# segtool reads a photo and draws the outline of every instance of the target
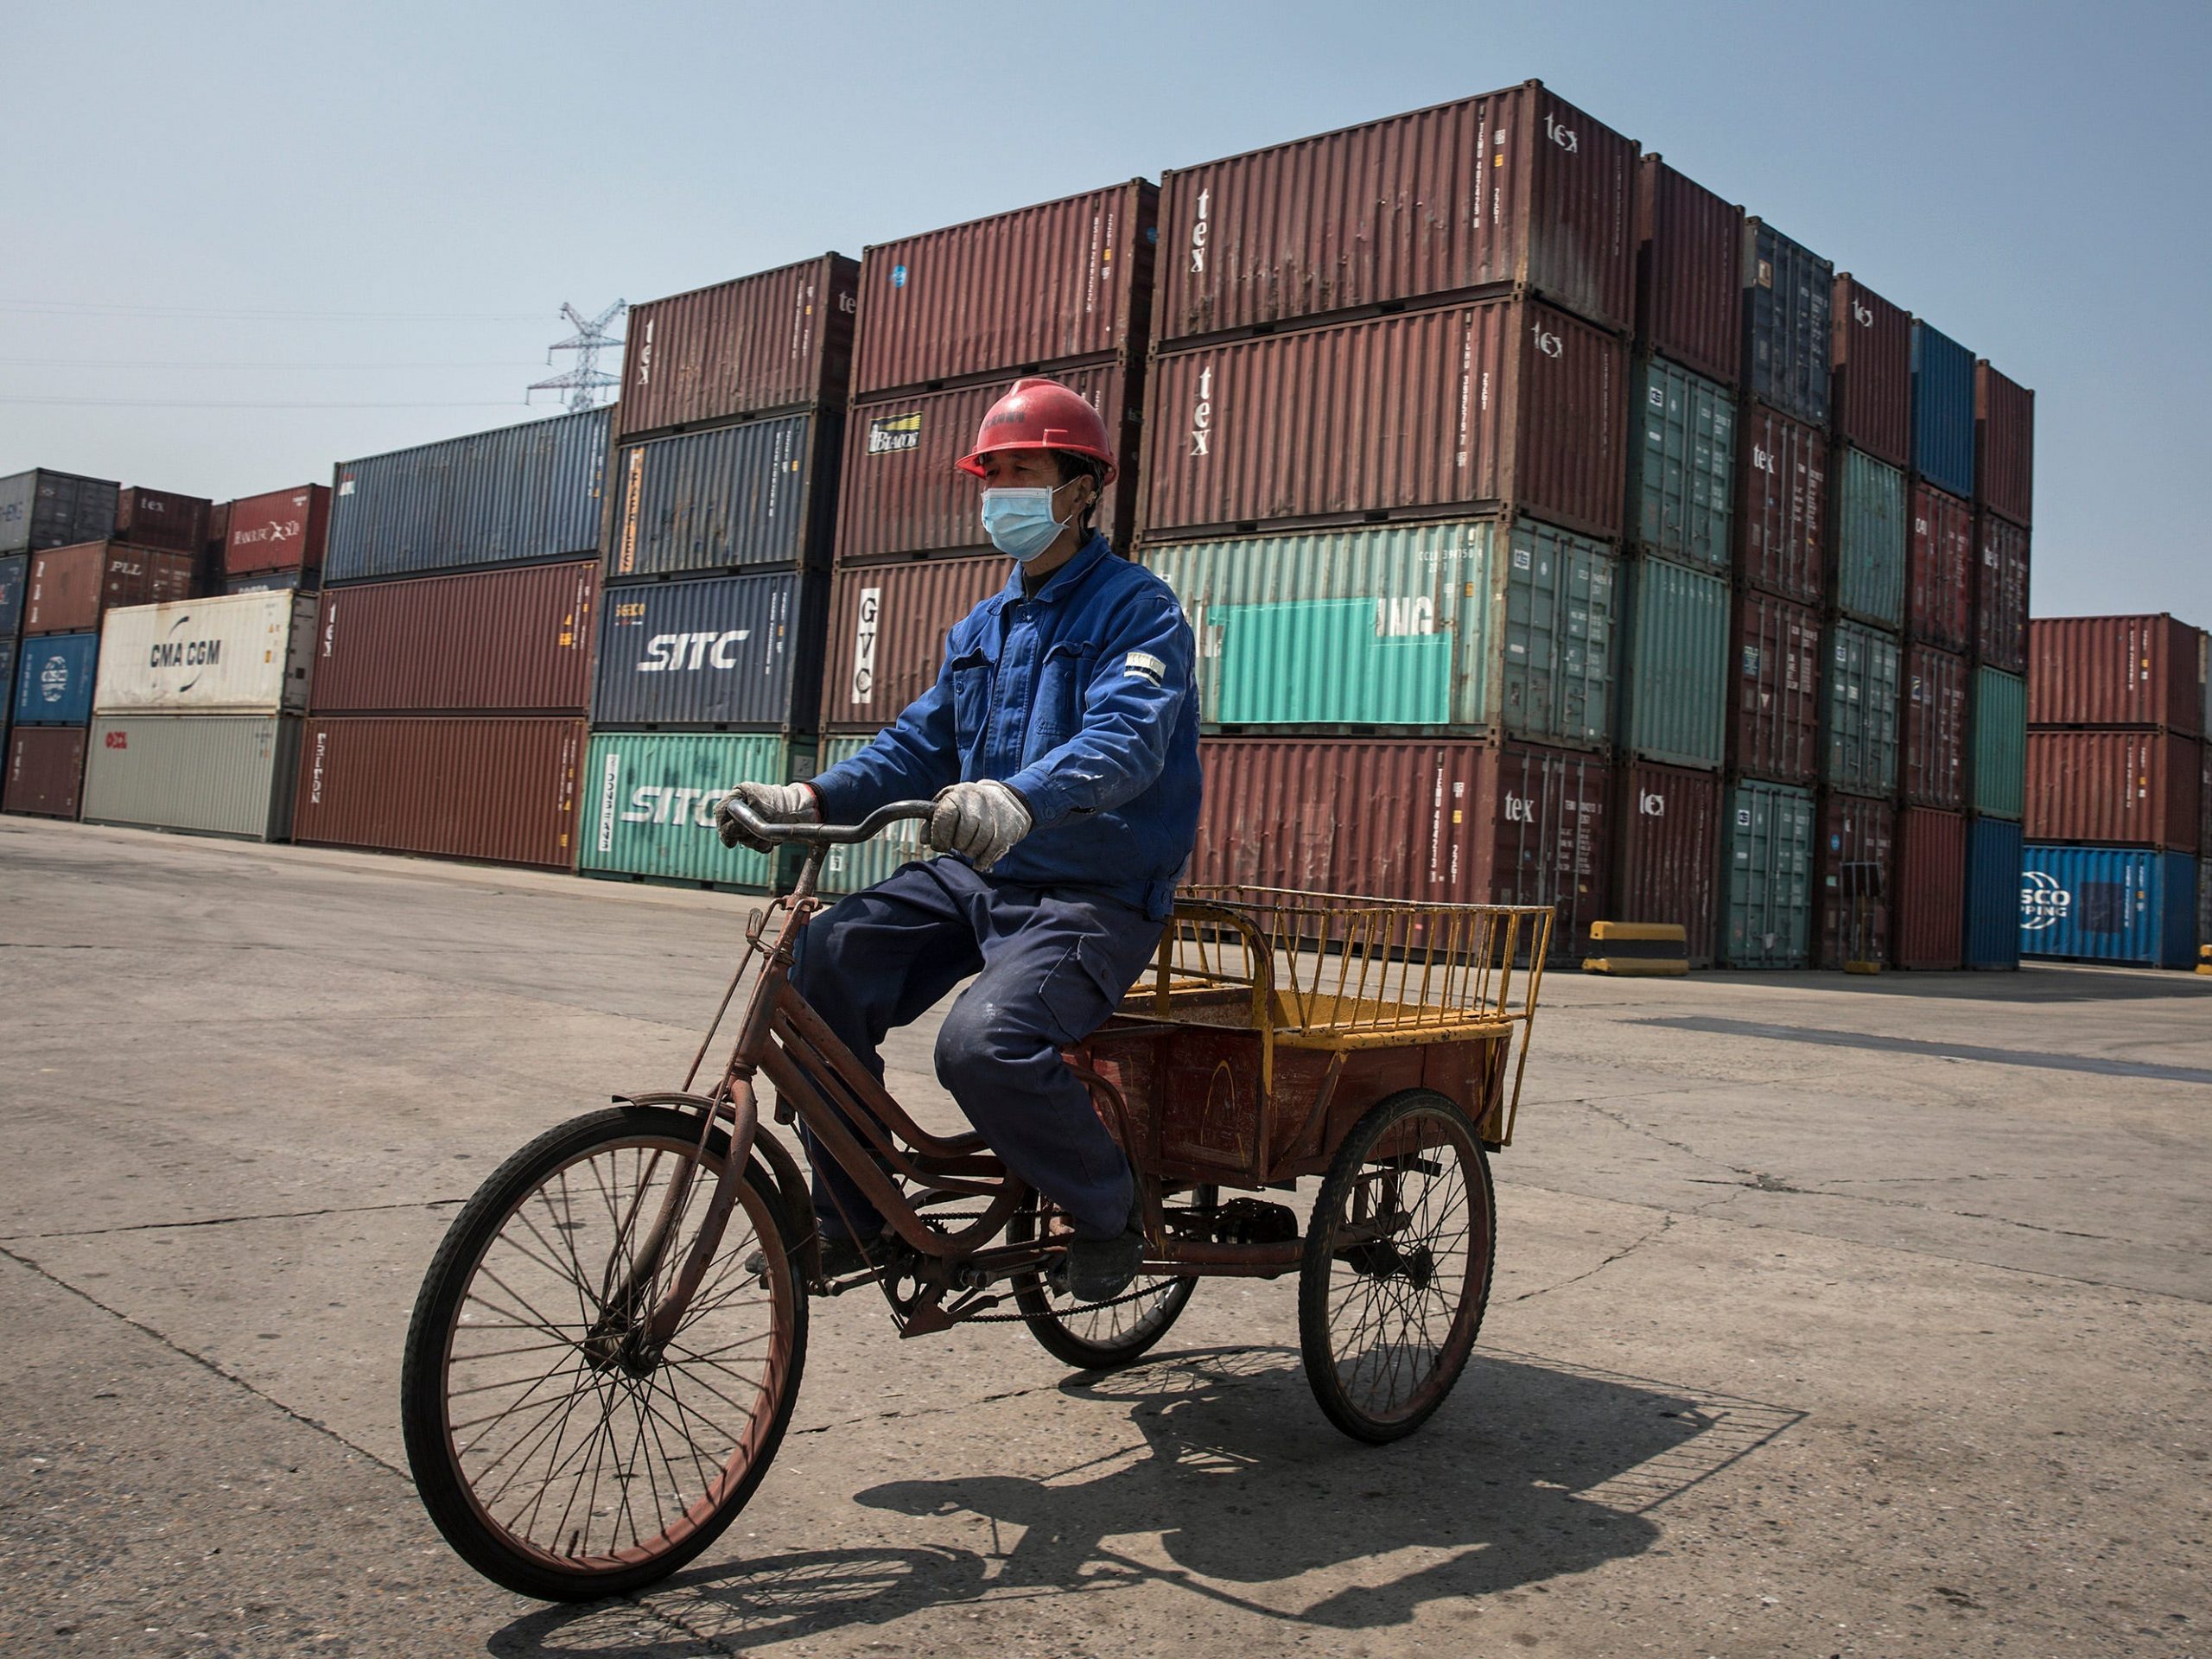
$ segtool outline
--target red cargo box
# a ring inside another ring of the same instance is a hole
[[[677,430],[779,410],[842,407],[847,396],[858,269],[849,257],[831,252],[807,261],[633,306],[626,318],[623,380],[614,431],[619,439]]]
[[[594,562],[350,585],[322,593],[318,619],[309,706],[315,714],[584,712],[589,705],[599,566]]]
[[[1743,211],[1649,154],[1642,157],[1636,193],[1636,238],[1637,245],[1637,339],[1657,353],[1732,388],[1739,378],[1741,347]]]
[[[2207,670],[2205,633],[2165,613],[2152,615],[2034,619],[2029,626],[2028,722],[2033,726],[2129,727],[2164,728],[2190,735],[2201,735]]]
[[[1818,430],[1746,399],[1738,407],[1735,571],[1740,582],[1802,604],[1818,604],[1823,592],[1827,441]]]
[[[1819,967],[1839,969],[1848,962],[1888,963],[1895,810],[1889,802],[1824,791],[1816,854],[1816,902],[1819,912]]]
[[[235,577],[285,569],[319,570],[322,564],[330,500],[328,486],[312,484],[237,500],[230,504],[224,547],[224,569],[227,575]]]
[[[1637,146],[1534,82],[1167,173],[1161,186],[1156,337],[1162,343],[1507,284],[1541,295],[1607,329],[1625,332],[1634,322],[1633,177]]]
[[[1949,810],[1964,808],[1968,764],[1967,715],[1971,673],[1965,657],[1924,645],[1909,646],[1904,664],[1906,684],[1903,704],[1903,795],[1912,804]]]
[[[1955,970],[1962,966],[1965,873],[1967,821],[1964,814],[1907,806],[1897,814],[1892,931],[1895,965],[1903,969]]]
[[[2150,730],[2058,731],[2030,729],[2026,742],[2024,831],[2029,841],[2142,846],[2188,853],[2199,851],[2202,830],[2202,757],[2198,740]]]
[[[864,251],[859,280],[860,309],[851,381],[855,397],[1115,356],[1140,360],[1147,340],[1158,186],[1138,180],[868,247]]]
[[[574,862],[577,773],[587,735],[581,719],[522,719],[315,717],[306,721],[294,830],[296,842],[569,869]]]
[[[1976,515],[1975,540],[1979,551],[1974,582],[1974,649],[1982,664],[2012,673],[2025,672],[2029,621],[2030,566],[2030,531],[1986,511]]]
[[[1732,648],[1735,690],[1729,709],[1729,766],[1738,775],[1802,786],[1815,779],[1820,755],[1819,687],[1821,630],[1817,612],[1770,594],[1747,590],[1737,594]]]
[[[1983,359],[1976,364],[1975,396],[1976,421],[1975,487],[1977,503],[2022,526],[2031,525],[2034,392],[2015,384]]]
[[[1709,965],[1713,958],[1722,788],[1719,773],[1637,760],[1623,766],[1622,796],[1615,809],[1618,873],[1611,914],[1602,919],[1683,925],[1689,959],[1692,967]]]
[[[207,499],[126,486],[118,493],[114,538],[135,546],[197,554],[206,541],[207,518],[213,504]]]
[[[872,731],[891,723],[907,705],[934,684],[943,663],[945,635],[977,603],[1006,586],[1011,565],[1002,555],[863,566],[840,569],[833,576],[820,718],[827,730]]]
[[[837,563],[906,558],[990,546],[980,522],[980,481],[956,469],[956,460],[970,451],[984,414],[1013,383],[1011,377],[953,390],[904,393],[855,404],[849,412],[839,488],[835,557]],[[1134,376],[1119,361],[1058,372],[1053,377],[1076,391],[1100,411],[1109,433],[1119,440],[1118,476],[1109,488],[1096,527],[1125,551],[1136,486],[1136,407],[1129,397]]]
[[[1144,532],[1244,530],[1265,523],[1359,524],[1371,518],[1442,516],[1505,506],[1602,539],[1618,536],[1625,488],[1625,359],[1622,342],[1547,305],[1494,301],[1187,349],[1154,359],[1147,372]]]
[[[192,598],[198,555],[102,541],[50,550],[33,556],[26,584],[22,628],[25,634],[96,632],[107,608]]]
[[[1888,302],[1847,272],[1834,277],[1831,315],[1831,408],[1834,434],[1840,441],[1900,468],[1911,466],[1910,314]]]
[[[1908,543],[1906,628],[1908,637],[1926,640],[1948,651],[1965,651],[1973,641],[1972,614],[1975,563],[1972,512],[1967,503],[1923,482],[1914,485],[1912,499],[1912,524]]]
[[[87,734],[86,728],[18,728],[9,744],[4,787],[0,789],[0,811],[75,819],[79,815]]]

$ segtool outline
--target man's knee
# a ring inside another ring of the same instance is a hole
[[[1002,1080],[1007,1069],[1032,1060],[1051,1045],[1037,1030],[1035,1021],[1022,1020],[1019,1011],[980,993],[981,986],[962,995],[939,1027],[935,1049],[936,1069],[940,1081],[957,1096],[988,1092],[993,1084]]]

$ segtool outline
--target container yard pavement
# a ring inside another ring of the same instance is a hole
[[[2202,1570],[2208,1521],[2212,978],[2041,966],[2018,975],[1548,979],[1516,1145],[1498,1158],[1502,1255],[1482,1347],[1453,1398],[1422,1433],[1389,1449],[1356,1446],[1325,1425],[1298,1371],[1291,1285],[1210,1281],[1154,1360],[1110,1379],[1073,1378],[1012,1326],[900,1344],[865,1296],[819,1305],[795,1428],[754,1504],[702,1561],[635,1603],[549,1610],[493,1590],[447,1553],[402,1473],[395,1376],[418,1276],[459,1199],[537,1129],[624,1090],[677,1079],[717,995],[747,902],[722,894],[0,819],[0,1155],[10,1173],[0,1270],[6,1471],[0,1490],[0,1651],[285,1654],[1130,1653],[2204,1654],[2212,1643]],[[894,1088],[926,1096],[927,1025],[891,1048]]]

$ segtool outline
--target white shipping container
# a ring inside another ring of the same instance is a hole
[[[285,715],[96,715],[89,730],[83,799],[86,821],[276,842],[290,838],[302,721]]]
[[[162,713],[270,715],[304,711],[312,664],[316,597],[291,592],[261,592],[119,608],[106,613],[93,705],[96,714]]]

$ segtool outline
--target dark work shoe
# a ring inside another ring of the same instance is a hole
[[[869,1270],[871,1265],[857,1240],[849,1236],[823,1233],[820,1239],[820,1272],[825,1280],[835,1280]]]
[[[1141,1198],[1133,1198],[1126,1227],[1120,1236],[1105,1239],[1073,1238],[1068,1244],[1061,1278],[1065,1294],[1079,1302],[1106,1301],[1119,1295],[1133,1282],[1141,1266],[1146,1247],[1142,1227]]]

